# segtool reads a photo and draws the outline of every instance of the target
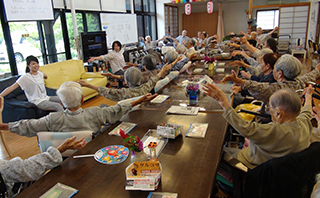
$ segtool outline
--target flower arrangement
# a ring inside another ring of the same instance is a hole
[[[212,58],[208,56],[206,56],[203,58],[205,64],[206,63],[212,63],[216,61],[217,59],[214,55]]]
[[[138,136],[136,136],[129,134],[125,134],[125,133],[121,128],[120,130],[120,134],[123,139],[124,145],[125,146],[131,151],[138,152],[144,151],[143,150],[143,143]]]
[[[199,84],[195,84],[192,83],[188,84],[187,89],[189,91],[198,91],[199,87]]]

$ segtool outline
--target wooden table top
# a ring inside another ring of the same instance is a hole
[[[167,192],[177,192],[179,197],[185,197],[202,198],[210,196],[212,184],[214,185],[217,167],[220,160],[221,154],[227,123],[221,115],[221,112],[204,113],[200,113],[196,116],[174,115],[166,115],[165,111],[143,110],[131,111],[120,120],[136,123],[138,125],[129,133],[137,135],[141,138],[146,133],[148,129],[156,129],[157,125],[167,122],[183,125],[183,134],[179,136],[174,140],[170,140],[158,158],[162,165],[162,172],[161,181],[159,187],[156,191]],[[62,163],[62,165],[55,168],[43,177],[19,194],[19,197],[39,197],[47,191],[58,182],[62,183],[80,190],[75,197],[108,197],[112,198],[139,197],[147,197],[149,192],[137,191],[125,191],[125,169],[131,162],[129,157],[123,163],[116,165],[106,165],[95,161],[93,157],[89,158],[81,158],[77,159],[69,158]],[[74,154],[76,155],[93,154],[98,150],[109,145],[118,145],[122,144],[122,138],[117,136],[110,136],[106,134],[121,122],[118,122],[110,126],[108,130],[88,143],[86,147]],[[190,123],[209,123],[208,129],[205,138],[194,138],[184,137],[189,127]]]

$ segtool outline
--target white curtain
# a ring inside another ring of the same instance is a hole
[[[222,14],[222,5],[220,2],[219,6],[218,21],[217,30],[217,34],[219,38],[218,41],[221,42],[222,42],[222,41],[224,37],[224,28]]]

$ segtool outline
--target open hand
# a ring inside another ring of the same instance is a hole
[[[73,149],[78,150],[83,148],[86,144],[85,140],[83,139],[85,138],[78,139],[80,140],[74,141],[76,140],[76,136],[72,136],[74,137],[68,138],[57,148],[60,152],[61,153],[62,153],[67,150],[69,149]]]
[[[208,83],[206,84],[204,84],[203,91],[204,89],[204,94],[209,96],[218,101],[221,106],[225,109],[227,109],[230,105],[224,92],[221,90],[215,85]]]
[[[228,75],[223,78],[221,82],[225,82],[230,81],[233,83],[237,83],[235,84],[240,85],[242,86],[244,84],[244,80],[241,79],[237,77],[237,75],[234,70],[232,70],[232,74]]]

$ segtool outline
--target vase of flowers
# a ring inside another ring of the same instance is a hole
[[[136,136],[129,134],[125,134],[125,133],[121,128],[120,130],[120,134],[123,139],[124,144],[131,152],[131,162],[134,163],[132,162],[148,161],[148,156],[143,150],[143,143],[138,136]]]
[[[191,83],[189,84],[188,84],[187,88],[187,92],[189,96],[189,105],[192,106],[196,106],[197,104],[197,98],[199,87],[199,85],[197,84]]]

